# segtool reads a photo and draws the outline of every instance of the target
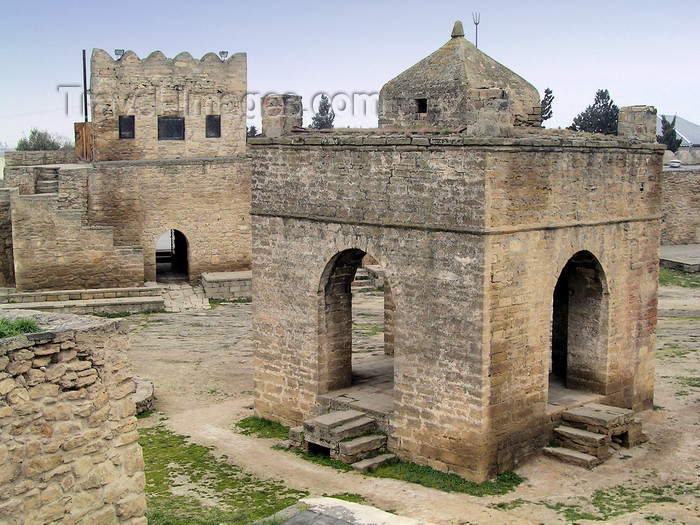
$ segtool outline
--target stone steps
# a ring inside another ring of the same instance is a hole
[[[609,458],[611,454],[610,449],[611,438],[605,434],[598,433],[567,426],[558,426],[554,431],[556,440],[563,448],[573,450],[594,456],[602,460]]]
[[[546,447],[543,449],[545,454],[563,462],[590,469],[602,463],[602,460],[591,455],[581,452],[563,447]]]
[[[390,453],[386,453],[380,455],[357,462],[356,462],[351,465],[353,469],[362,472],[376,468],[381,465],[396,458],[395,454]]]
[[[291,428],[289,434],[289,440],[292,445],[308,451],[320,447],[328,450],[329,456],[349,464],[354,464],[370,456],[374,456],[386,450],[387,436],[376,432],[376,421],[362,412],[354,410],[343,410],[332,412],[304,421],[303,426]]]
[[[58,168],[48,168],[40,167],[36,168],[35,191],[36,194],[47,194],[58,193],[59,186],[58,185]]]
[[[0,310],[25,309],[80,314],[106,314],[129,313],[144,313],[164,310],[164,301],[162,295],[146,297],[122,297],[98,299],[36,302],[12,303],[0,304]]]
[[[48,301],[66,301],[115,298],[120,297],[150,297],[159,295],[163,287],[147,283],[146,286],[133,287],[113,288],[80,289],[58,290],[49,290],[26,292],[17,292],[12,289],[7,289],[6,293],[0,294],[0,303],[34,303]]]
[[[37,180],[35,186],[35,192],[38,194],[49,194],[58,193],[58,180],[43,181]]]
[[[584,405],[568,409],[562,413],[562,425],[554,429],[554,436],[556,443],[560,446],[544,448],[544,454],[568,463],[588,468],[592,468],[611,457],[612,453],[611,446],[616,449],[623,446],[628,448],[640,444],[648,439],[641,429],[641,422],[635,420],[635,415],[632,410],[595,403]]]

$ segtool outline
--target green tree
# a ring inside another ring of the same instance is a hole
[[[541,117],[543,122],[549,119],[553,116],[552,105],[554,98],[552,89],[546,87],[544,97],[541,102]]]
[[[582,131],[592,133],[613,134],[617,134],[617,130],[619,114],[619,108],[613,102],[607,89],[599,89],[596,94],[594,104],[590,106],[574,118],[572,125],[566,128],[575,131]]]
[[[319,109],[315,116],[312,117],[312,123],[309,128],[318,130],[325,129],[329,129],[333,128],[333,123],[335,115],[328,98],[325,94],[322,94],[319,105]]]
[[[29,133],[29,137],[23,137],[17,142],[16,150],[21,151],[33,151],[48,150],[69,149],[73,147],[72,143],[65,138],[52,134],[45,130],[39,130],[36,128],[32,128]]]
[[[678,137],[675,130],[676,117],[675,114],[671,122],[668,121],[665,116],[662,115],[662,119],[661,123],[662,127],[661,131],[661,135],[657,135],[657,142],[660,144],[666,144],[667,149],[675,153],[680,146],[682,139]]]
[[[256,126],[252,125],[247,129],[247,131],[246,136],[249,138],[255,137],[259,134],[258,133]]]

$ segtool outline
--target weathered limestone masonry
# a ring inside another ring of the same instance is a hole
[[[156,279],[156,242],[170,230],[177,230],[186,237],[188,279],[198,283],[203,272],[237,271],[250,269],[250,159],[246,156],[245,123],[246,63],[244,54],[236,54],[224,62],[211,52],[198,61],[185,52],[170,60],[157,51],[141,61],[131,51],[116,61],[102,50],[94,50],[91,68],[92,102],[95,136],[95,164],[74,164],[74,152],[26,152],[8,155],[5,175],[6,189],[0,190],[0,269],[4,283],[20,290],[131,287]],[[159,137],[159,118],[178,119],[184,130],[180,140],[170,135]]]
[[[453,29],[452,38],[438,50],[384,85],[380,92],[378,110],[380,128],[447,129],[458,130],[469,127],[471,135],[490,136],[498,135],[505,136],[513,126],[540,126],[541,121],[540,98],[536,89],[524,79],[480,51],[464,38],[461,21]]]
[[[534,98],[519,76],[491,66],[493,61],[463,41],[458,24],[451,42],[409,71],[409,77],[444,85],[446,72],[496,72],[476,86],[500,87],[504,91],[503,121],[496,112],[487,125],[468,115],[431,124],[456,131],[427,134],[409,130],[370,132],[300,133],[274,138],[252,139],[253,274],[256,414],[296,426],[325,409],[320,396],[352,384],[352,280],[365,255],[371,255],[383,269],[393,308],[394,386],[388,448],[404,458],[480,480],[514,467],[547,444],[561,410],[547,403],[551,392],[566,387],[615,406],[639,410],[652,407],[663,147],[645,142],[633,133],[651,128],[654,112],[623,108],[635,123],[619,138],[534,128],[515,116]],[[455,107],[464,94],[455,91],[445,105]],[[391,118],[401,125],[403,108],[395,106]],[[395,95],[393,80],[381,92],[391,100]],[[407,86],[410,98],[421,95]]]
[[[223,300],[248,300],[252,299],[252,271],[242,271],[240,272],[220,272],[206,273],[202,274],[202,284],[206,297],[210,299]]]
[[[238,52],[223,62],[215,53],[208,53],[199,61],[184,51],[170,60],[157,50],[141,61],[131,50],[116,60],[103,50],[94,49],[91,62],[91,102],[94,131],[94,161],[154,159],[168,159],[186,157],[217,157],[234,156],[245,149],[246,54]],[[159,140],[159,120],[163,117],[184,117],[184,136],[182,140]],[[206,116],[218,117],[220,124],[219,136],[206,136]],[[120,117],[134,117],[133,138],[124,137],[123,129],[120,137]]]
[[[295,127],[301,127],[302,123],[303,109],[301,100],[301,96],[297,95],[283,94],[285,95],[271,94],[263,97],[261,101],[262,109],[262,123],[263,131],[266,137],[278,137],[286,134]]]
[[[170,229],[176,229],[184,234],[188,242],[188,261],[190,282],[199,282],[202,272],[236,271],[250,269],[250,158],[220,157],[173,160],[116,162],[96,163],[89,180],[90,196],[87,214],[89,223],[114,228],[115,243],[122,245],[138,245],[143,247],[142,266],[145,280],[156,280],[155,249],[158,238]]]
[[[371,254],[381,264],[394,298],[395,405],[393,417],[395,451],[402,456],[481,479],[509,468],[547,442],[552,423],[546,413],[553,293],[562,269],[575,254],[586,251],[595,255],[604,271],[606,307],[599,324],[606,325],[599,344],[590,345],[581,374],[592,380],[579,382],[616,405],[637,409],[650,407],[653,399],[653,363],[658,255],[661,148],[621,140],[551,134],[519,139],[478,139],[418,136],[311,136],[251,141],[254,156],[253,231],[256,363],[256,409],[259,414],[295,425],[319,410],[317,396],[331,389],[322,378],[334,374],[334,357],[327,354],[324,330],[324,280],[338,255],[354,249]]]
[[[34,317],[46,331],[0,340],[0,506],[0,522],[8,524],[84,523],[146,525],[145,481],[142,451],[137,442],[135,406],[129,395],[135,390],[128,358],[128,331],[123,322],[65,315],[50,315],[24,312],[5,312],[4,317]]]
[[[143,283],[143,253],[140,246],[115,244],[112,227],[87,223],[88,182],[93,166],[72,164],[56,165],[15,166],[8,164],[5,171],[5,182],[10,187],[0,190],[10,202],[9,228],[12,236],[13,280],[18,290],[95,288],[115,286],[135,286]],[[5,281],[11,283],[9,270]],[[44,190],[42,184],[48,184],[48,189]]]
[[[700,243],[700,165],[680,168],[665,168],[663,172],[663,205],[664,218],[661,233],[661,244],[669,245]]]
[[[11,192],[0,190],[0,287],[12,287],[15,283],[12,235],[11,212]]]

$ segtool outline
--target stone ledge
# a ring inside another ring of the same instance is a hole
[[[156,296],[161,293],[162,287],[156,284],[148,283],[144,286],[115,288],[79,289],[57,290],[47,290],[32,292],[11,292],[4,295],[0,296],[0,303],[14,304],[23,303],[38,303],[46,301],[68,301],[102,299],[112,297],[143,297]]]
[[[165,308],[163,296],[148,296],[146,297],[123,297],[85,300],[49,301],[29,303],[20,303],[0,304],[0,312],[4,312],[23,310],[42,310],[67,312],[77,314],[131,313],[159,311]]]
[[[319,133],[297,134],[271,138],[265,137],[248,139],[248,144],[254,149],[265,146],[281,146],[300,147],[311,146],[334,147],[358,147],[369,146],[394,149],[413,148],[429,149],[431,147],[460,147],[469,148],[476,147],[537,148],[578,148],[601,149],[621,148],[660,153],[664,151],[664,146],[616,136],[608,136],[593,134],[572,134],[558,135],[553,133],[531,134],[515,137],[476,137],[451,133],[437,135],[404,133],[399,134],[387,132],[368,133],[353,135],[344,130],[333,133]]]
[[[238,300],[243,299],[247,300],[252,299],[252,271],[241,271],[237,272],[211,272],[202,274],[202,284],[206,297],[210,299],[221,300]]]

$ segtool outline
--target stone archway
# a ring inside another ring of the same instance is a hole
[[[319,299],[318,393],[322,394],[350,387],[355,383],[365,382],[373,373],[389,374],[393,388],[393,368],[394,340],[394,321],[395,305],[389,282],[385,277],[383,288],[382,320],[383,342],[383,353],[385,357],[377,366],[382,368],[381,372],[371,369],[373,363],[367,360],[353,372],[353,292],[352,285],[357,271],[361,266],[367,253],[359,249],[349,249],[339,253],[330,259],[322,275],[318,291]]]
[[[189,244],[185,235],[180,230],[172,229],[161,235],[156,244],[155,254],[156,276],[156,281],[161,282],[178,282],[189,281]]]
[[[605,393],[607,378],[608,350],[608,289],[604,271],[597,258],[589,251],[580,251],[570,258],[562,270],[553,292],[552,313],[550,385],[555,382],[563,385],[567,388],[582,390],[595,393]]]

